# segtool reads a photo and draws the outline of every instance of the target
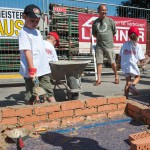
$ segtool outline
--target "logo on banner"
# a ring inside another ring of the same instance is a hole
[[[122,45],[124,42],[129,40],[128,37],[128,29],[132,26],[136,26],[138,27],[140,31],[139,42],[142,46],[145,52],[146,48],[146,27],[147,23],[145,19],[139,19],[120,17],[116,17],[110,16],[110,18],[111,18],[115,21],[117,30],[116,36],[115,34],[114,39],[114,44],[116,53],[119,53],[120,50]],[[98,18],[98,15],[94,14],[79,14],[79,18],[78,16],[79,22],[79,52],[82,53],[90,53],[91,45],[92,23],[93,25],[94,20]],[[102,24],[106,27],[100,32],[105,32],[107,29],[107,25],[106,23]],[[96,40],[94,37],[94,42],[96,42]]]

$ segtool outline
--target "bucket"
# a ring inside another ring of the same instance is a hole
[[[25,128],[17,128],[19,129],[14,129],[7,131],[6,130],[6,135],[10,138],[15,142],[17,143],[17,140],[21,137],[24,142],[25,138],[26,140],[29,134],[30,134],[30,130],[29,130]]]

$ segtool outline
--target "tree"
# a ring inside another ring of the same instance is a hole
[[[150,21],[150,0],[129,0],[127,1],[122,1],[121,3],[123,7],[118,6],[116,12],[117,10],[117,15],[123,17],[138,18],[147,19],[149,23]],[[141,9],[144,8],[146,9]]]

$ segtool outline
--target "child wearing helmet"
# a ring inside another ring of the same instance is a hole
[[[133,26],[128,30],[128,36],[130,40],[124,43],[120,51],[120,55],[119,59],[121,60],[121,67],[124,75],[126,79],[126,84],[124,88],[124,94],[128,99],[129,92],[130,92],[135,95],[139,95],[140,94],[138,90],[135,87],[135,86],[140,80],[140,72],[138,66],[138,62],[142,63],[144,59],[145,58],[144,53],[139,43],[138,44],[139,30],[137,27]],[[132,82],[131,78],[134,77],[134,79]]]

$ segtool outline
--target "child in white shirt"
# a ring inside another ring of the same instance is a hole
[[[55,32],[49,32],[46,38],[46,40],[44,40],[45,49],[46,49],[48,60],[50,62],[58,61],[57,52],[56,54],[55,46],[59,46],[59,37],[57,33]]]
[[[120,58],[118,59],[121,59],[121,67],[124,75],[126,79],[126,84],[124,90],[124,95],[128,98],[129,91],[135,95],[139,95],[140,94],[138,90],[135,87],[135,85],[139,82],[140,78],[140,72],[138,66],[138,62],[142,63],[144,59],[145,58],[144,53],[139,43],[138,44],[139,29],[137,27],[131,26],[128,32],[128,34],[130,41],[125,42],[122,47],[120,51]],[[134,78],[133,83],[131,79],[133,76]]]
[[[51,71],[49,65],[46,52],[45,51],[44,43],[41,35],[40,31],[36,29],[37,26],[40,20],[42,14],[40,8],[37,6],[32,4],[25,7],[23,14],[23,17],[25,21],[25,25],[24,26],[21,30],[19,34],[19,48],[21,56],[20,57],[20,73],[24,78],[26,87],[26,91],[25,98],[28,104],[34,104],[34,102],[37,96],[37,94],[35,91],[35,86],[33,82],[33,78],[37,77],[39,81],[40,86],[45,90],[47,96],[47,100],[50,102],[55,102],[55,99],[53,95],[53,90],[51,82],[50,84],[50,79],[49,75]]]

